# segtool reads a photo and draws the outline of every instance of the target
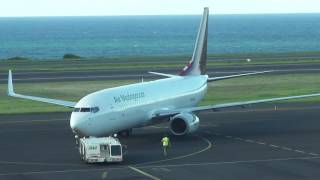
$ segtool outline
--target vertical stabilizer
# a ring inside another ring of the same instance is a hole
[[[207,52],[207,44],[208,28],[208,24],[209,8],[205,6],[202,19],[200,25],[199,30],[196,41],[192,58],[188,65],[184,67],[182,71],[180,73],[181,76],[198,75],[202,75],[206,74],[206,70]]]

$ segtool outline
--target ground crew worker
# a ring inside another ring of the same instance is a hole
[[[164,136],[161,141],[163,149],[163,153],[166,158],[167,155],[167,150],[170,143],[170,141],[168,137],[166,136]]]

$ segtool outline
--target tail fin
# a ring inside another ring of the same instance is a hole
[[[183,68],[183,69],[180,73],[181,76],[200,75],[204,75],[206,72],[207,51],[207,44],[208,28],[208,24],[209,8],[205,6],[202,19],[200,25],[199,31],[198,33],[192,58],[188,65]]]

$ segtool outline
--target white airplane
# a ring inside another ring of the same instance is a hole
[[[98,91],[87,95],[78,102],[74,102],[16,94],[13,89],[11,70],[9,70],[8,83],[8,95],[14,97],[49,103],[74,108],[70,120],[70,126],[73,132],[80,137],[87,136],[101,137],[120,132],[130,133],[132,128],[141,127],[150,125],[162,122],[169,121],[169,129],[175,135],[183,135],[195,132],[199,127],[200,121],[196,114],[203,111],[220,109],[224,108],[284,100],[320,96],[320,93],[296,96],[284,97],[267,99],[202,106],[197,106],[204,96],[206,92],[208,82],[217,81],[232,78],[264,73],[271,71],[256,72],[219,77],[208,77],[205,72],[206,68],[207,52],[208,17],[209,13],[209,9],[205,7],[197,38],[192,58],[188,65],[183,68],[179,75],[175,75],[153,72],[150,73],[167,77],[163,79],[122,86]]]

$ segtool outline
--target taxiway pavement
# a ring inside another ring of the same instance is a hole
[[[320,175],[320,123],[319,119],[320,111],[320,104],[310,104],[300,103],[298,104],[285,104],[278,105],[277,110],[270,104],[243,109],[234,109],[200,114],[201,126],[197,133],[191,135],[180,137],[171,136],[172,145],[168,157],[164,158],[161,152],[160,140],[168,130],[165,125],[154,126],[136,129],[135,128],[131,137],[120,139],[122,143],[129,147],[123,163],[115,164],[86,164],[81,161],[69,125],[69,119],[70,113],[55,113],[8,115],[0,115],[0,179],[138,179],[274,179],[300,179],[318,179]]]

